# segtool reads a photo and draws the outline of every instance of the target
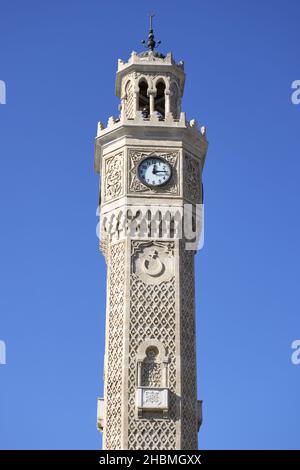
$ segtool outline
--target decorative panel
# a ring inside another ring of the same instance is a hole
[[[107,370],[105,388],[105,406],[106,412],[104,432],[104,436],[105,448],[109,450],[117,449],[121,449],[121,441],[122,387],[122,364],[124,352],[123,337],[124,326],[125,290],[125,245],[123,241],[110,246],[109,253],[109,280],[108,303],[109,307],[108,312],[108,324],[106,348],[107,360]]]
[[[180,313],[181,323],[180,333],[181,357],[181,449],[186,450],[194,450],[198,448],[197,431],[197,411],[196,372],[195,315],[194,267],[194,252],[185,249],[183,241],[181,245],[180,262],[180,279],[181,309]]]
[[[123,174],[123,159],[123,151],[113,155],[105,158],[104,161],[105,169],[103,174],[104,182],[103,180],[104,188],[104,200],[107,201],[111,200],[120,196],[124,193]]]
[[[128,174],[129,182],[129,191],[132,193],[146,193],[163,195],[165,194],[169,195],[170,194],[175,195],[179,194],[178,163],[179,152],[177,151],[170,152],[154,150],[144,151],[146,150],[133,149],[129,149],[129,176]],[[153,188],[146,185],[141,182],[137,175],[137,169],[140,162],[143,158],[155,156],[165,159],[172,166],[172,176],[169,182],[164,186]]]
[[[184,156],[184,172],[183,177],[184,193],[184,197],[194,203],[201,203],[201,162],[198,160],[186,154]]]
[[[165,270],[162,272],[156,283],[147,283],[144,278],[132,270],[130,282],[130,314],[129,337],[129,352],[128,365],[129,369],[128,380],[128,449],[176,449],[176,361],[175,338],[175,286],[174,265],[170,264],[166,269],[171,270],[172,276],[164,277]],[[151,419],[142,419],[137,417],[135,396],[136,390],[137,353],[139,346],[142,342],[152,338],[161,341],[169,358],[169,385],[170,397],[168,418],[158,419],[154,413]],[[164,256],[174,259],[174,242],[150,242],[132,241],[132,267],[138,258],[143,258],[146,249],[151,245],[153,250],[159,250],[164,247],[165,254],[158,255],[162,264],[165,260]]]

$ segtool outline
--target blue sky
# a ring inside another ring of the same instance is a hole
[[[1,207],[0,280],[0,338],[7,344],[7,365],[0,365],[0,449],[98,449],[101,439],[96,429],[96,398],[102,394],[105,294],[105,263],[98,251],[95,230],[99,178],[93,171],[93,148],[97,122],[117,113],[117,98],[113,95],[117,58],[127,59],[132,50],[141,50],[140,40],[147,35],[149,9],[156,11],[155,28],[163,52],[172,51],[177,60],[184,59],[187,77],[183,108],[187,115],[206,125],[210,144],[204,174],[205,196],[205,247],[196,257],[197,285],[198,396],[204,400],[204,422],[199,436],[202,449],[299,449],[299,418],[300,367],[291,363],[291,342],[300,338],[299,296],[300,252],[299,191],[300,107],[291,103],[291,83],[299,78],[300,4],[297,0],[235,0],[137,1],[55,0],[48,2],[33,0],[2,0],[0,6],[0,77],[7,85],[7,105],[0,105],[0,203]]]

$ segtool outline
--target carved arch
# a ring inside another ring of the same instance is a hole
[[[152,87],[151,78],[149,76],[145,75],[140,75],[137,80],[136,83],[137,88],[139,87],[141,82],[144,81],[148,84],[148,88],[151,89]]]
[[[138,348],[137,355],[137,387],[144,387],[153,388],[162,387],[167,387],[168,377],[168,373],[167,369],[168,359],[166,356],[165,348],[161,342],[155,339],[150,339],[141,343]]]
[[[152,84],[153,89],[155,89],[156,90],[158,82],[163,82],[165,86],[165,89],[168,90],[170,89],[170,83],[168,77],[162,75],[158,75],[153,79]]]

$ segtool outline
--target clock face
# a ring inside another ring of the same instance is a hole
[[[141,161],[138,167],[138,176],[142,183],[148,186],[154,187],[158,187],[163,185],[167,183],[170,179],[172,174],[172,170],[171,166],[167,161],[160,157],[147,157]]]

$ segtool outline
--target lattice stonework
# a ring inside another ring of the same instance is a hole
[[[184,158],[184,196],[192,202],[197,203],[201,203],[201,187],[200,183],[201,177],[201,165],[200,161],[192,157],[185,153]]]
[[[196,356],[195,333],[195,318],[194,265],[194,251],[186,250],[182,242],[180,250],[180,281],[181,303],[180,313],[181,323],[180,333],[181,353],[181,402],[182,406],[181,411],[181,449],[186,450],[192,450],[197,449],[197,413],[196,406],[197,402],[196,379]]]
[[[107,357],[107,370],[105,388],[106,412],[106,424],[104,434],[104,438],[105,448],[109,450],[117,449],[121,449],[121,420],[122,406],[121,402],[122,390],[122,360],[124,352],[123,340],[124,322],[125,292],[125,242],[120,242],[110,246],[109,252],[108,293],[109,291],[108,302],[108,318],[106,351]]]
[[[128,378],[128,449],[176,449],[176,362],[175,339],[175,326],[176,322],[175,311],[175,279],[174,274],[169,280],[154,284],[145,283],[135,272],[131,272],[130,283],[130,314],[129,337]],[[136,385],[137,355],[138,347],[142,342],[153,338],[162,342],[169,357],[169,382],[170,396],[169,415],[165,420],[154,416],[143,419],[137,417],[135,401]],[[174,242],[165,242],[170,256],[174,257]],[[131,241],[133,256],[136,246],[140,251],[142,242]],[[160,241],[159,248],[164,244]],[[152,245],[155,249],[155,241]],[[146,247],[150,244],[145,242]]]
[[[126,117],[129,119],[133,119],[134,117],[134,95],[133,86],[131,82],[132,81],[128,81],[125,88],[125,109]]]
[[[142,367],[142,386],[155,387],[160,387],[161,385],[161,364],[160,364],[153,362],[144,362],[143,366]]]

